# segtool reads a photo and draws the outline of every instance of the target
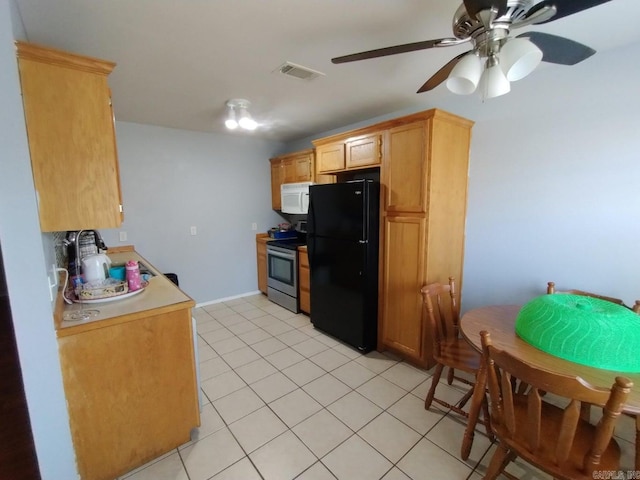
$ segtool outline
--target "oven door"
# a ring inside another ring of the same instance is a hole
[[[268,286],[288,295],[293,297],[297,297],[297,251],[291,250],[271,246],[267,246]]]

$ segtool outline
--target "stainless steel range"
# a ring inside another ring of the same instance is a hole
[[[298,290],[298,256],[297,247],[306,243],[298,239],[291,239],[289,240],[275,240],[267,243],[267,273],[268,277],[267,284],[267,292],[269,300],[295,313],[299,313]]]

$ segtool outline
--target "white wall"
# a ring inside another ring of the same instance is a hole
[[[47,270],[38,220],[22,107],[14,45],[14,35],[19,38],[23,36],[23,28],[12,0],[0,2],[0,149],[1,155],[0,194],[0,236],[13,320],[26,398],[41,476],[45,480],[75,479],[77,475],[69,428],[47,282]]]
[[[594,56],[592,62],[553,71],[548,70],[533,78],[530,87],[514,96],[518,102],[511,107],[504,102],[478,122],[474,130],[469,190],[464,297],[463,307],[495,303],[519,303],[543,292],[547,281],[555,281],[558,287],[583,289],[621,298],[629,305],[640,298],[640,252],[638,248],[640,200],[636,179],[640,178],[640,90],[638,86],[640,63],[628,61],[635,56],[640,45],[617,52],[605,52]]]
[[[474,120],[471,154],[462,310],[486,304],[521,303],[545,291],[547,281],[555,281],[559,288],[578,288],[621,298],[629,305],[640,298],[640,248],[640,224],[637,220],[640,204],[637,181],[640,176],[640,97],[640,63],[634,61],[640,44],[617,51],[600,52],[583,63],[570,67],[544,65],[525,79],[513,84],[511,93],[482,103],[477,97],[448,95],[446,103],[399,111],[287,144],[287,152],[309,147],[312,139],[430,108],[437,107]]]
[[[278,142],[259,140],[247,135],[225,135],[194,132],[117,121],[116,129],[125,219],[120,229],[100,231],[108,245],[134,244],[136,250],[162,271],[177,274],[182,289],[199,303],[203,303],[257,291],[255,234],[265,231],[283,220],[271,210],[270,166],[268,159],[284,146]],[[119,231],[126,231],[127,242],[119,242]],[[190,235],[190,226],[197,227],[197,236]],[[257,231],[250,230],[252,223],[257,223]]]

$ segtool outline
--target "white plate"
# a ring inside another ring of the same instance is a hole
[[[91,304],[100,303],[104,303],[121,300],[131,297],[140,293],[144,291],[146,287],[144,287],[138,290],[124,294],[110,297],[95,299],[86,299],[82,301],[75,299],[72,301],[75,303]]]

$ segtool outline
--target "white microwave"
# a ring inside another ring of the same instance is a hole
[[[293,214],[308,214],[309,196],[309,186],[313,184],[313,182],[301,182],[299,183],[286,183],[281,185],[281,209],[282,213]]]

